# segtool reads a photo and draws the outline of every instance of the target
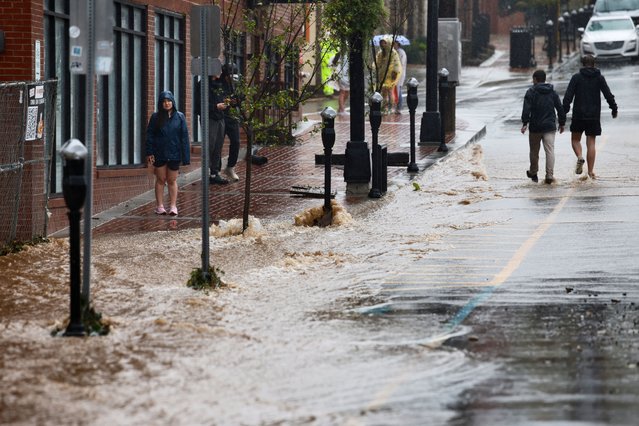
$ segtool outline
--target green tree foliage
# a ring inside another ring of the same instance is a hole
[[[359,36],[366,40],[372,37],[387,16],[387,12],[384,6],[383,0],[331,0],[325,5],[323,16],[325,26],[329,28],[333,35],[338,40],[349,40],[355,35]]]

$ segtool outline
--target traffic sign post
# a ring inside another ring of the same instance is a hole
[[[88,304],[90,300],[92,213],[93,193],[92,189],[93,169],[94,111],[94,75],[107,75],[111,73],[113,68],[113,40],[114,10],[112,1],[80,0],[70,0],[69,53],[70,73],[86,75],[86,107],[87,115],[86,120],[85,143],[87,154],[85,161],[85,176],[87,191],[84,206],[84,244],[82,297]]]
[[[202,168],[201,172],[202,182],[202,277],[208,283],[211,278],[209,273],[210,265],[209,258],[210,254],[209,235],[209,150],[208,142],[209,136],[209,75],[221,75],[221,63],[218,57],[221,53],[220,8],[215,5],[210,6],[194,6],[191,13],[191,53],[193,57],[192,62],[192,73],[200,76],[202,84],[200,85],[201,95],[200,115],[202,131]]]

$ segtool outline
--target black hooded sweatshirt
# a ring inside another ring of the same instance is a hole
[[[524,100],[521,119],[524,125],[529,123],[529,132],[534,133],[543,133],[552,132],[557,129],[556,125],[557,117],[558,116],[559,125],[564,126],[567,118],[558,95],[554,90],[552,85],[548,83],[537,83],[527,90]],[[555,113],[556,109],[557,115]]]
[[[563,105],[566,115],[570,110],[570,106],[574,97],[573,113],[572,115],[574,119],[585,120],[599,120],[601,112],[601,99],[600,92],[604,97],[613,113],[617,111],[617,105],[614,97],[609,88],[605,79],[598,68],[590,67],[585,67],[580,69],[579,73],[574,74],[571,79],[563,99]]]

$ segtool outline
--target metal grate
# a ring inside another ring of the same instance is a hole
[[[594,43],[596,48],[600,50],[614,50],[618,49],[622,47],[624,42],[622,41],[616,41],[612,42],[598,42]]]

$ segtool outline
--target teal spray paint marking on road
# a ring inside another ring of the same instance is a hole
[[[493,293],[498,286],[491,286],[483,289],[478,295],[474,297],[465,305],[459,310],[455,316],[448,321],[447,326],[448,330],[451,331],[460,325],[470,314],[473,310]]]

